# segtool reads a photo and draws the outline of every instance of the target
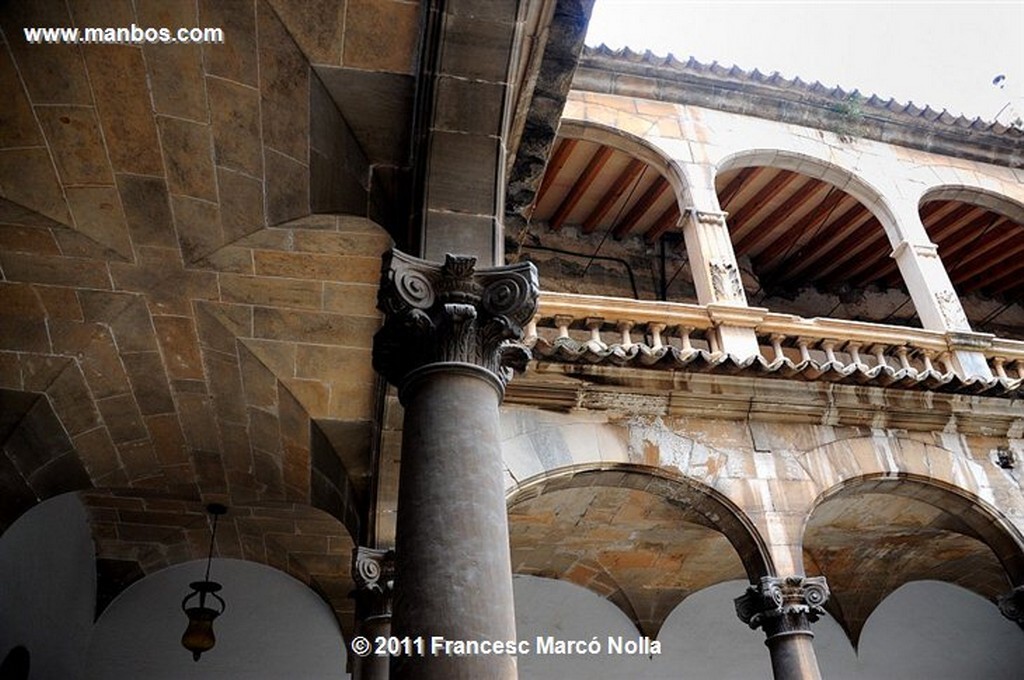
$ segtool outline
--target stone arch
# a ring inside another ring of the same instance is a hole
[[[202,574],[204,561],[188,562],[159,570],[127,588],[93,626],[86,674],[92,678],[120,678],[124,677],[175,678],[186,677],[205,678],[288,677],[320,678],[345,676],[345,645],[338,637],[349,639],[338,627],[329,610],[307,586],[272,565],[264,565],[245,560],[217,559],[212,566],[212,577],[223,584],[226,608],[213,624],[217,644],[196,664],[189,653],[177,643],[187,623],[179,605],[196,573]]]
[[[804,153],[780,149],[747,149],[730,153],[719,160],[715,167],[715,175],[742,165],[762,165],[794,172],[826,182],[849,194],[863,205],[878,219],[894,248],[902,239],[895,212],[883,191],[861,176],[855,170],[842,166],[833,159],[828,160]]]
[[[964,202],[983,207],[1003,215],[1020,224],[1024,224],[1024,197],[1015,198],[980,185],[972,185],[959,183],[955,184],[940,184],[928,188],[922,193],[917,205],[919,206],[926,202],[936,200],[947,200]]]
[[[611,147],[642,160],[664,176],[672,188],[681,213],[692,202],[690,188],[682,170],[677,162],[648,140],[619,128],[590,121],[566,118],[560,122],[559,136],[590,141]]]
[[[856,646],[865,622],[878,605],[891,593],[909,581],[938,580],[959,585],[993,601],[1024,578],[1024,540],[1018,530],[989,503],[963,486],[928,475],[898,471],[880,471],[847,476],[818,495],[805,516],[801,545],[809,571],[826,575],[833,594],[828,606]]]
[[[720,492],[696,480],[656,467],[623,462],[566,466],[537,475],[512,488],[507,494],[514,570],[519,573],[566,580],[591,589],[618,606],[644,634],[655,636],[669,613],[690,594],[720,581],[746,577],[751,583],[776,571],[765,540],[742,510]]]
[[[349,636],[354,630],[354,603],[349,596],[352,589],[351,556],[355,542],[342,522],[325,511],[306,505],[286,503],[234,504],[219,522],[214,557],[243,560],[275,568],[311,588],[331,607],[342,630]],[[99,618],[106,607],[133,583],[166,568],[188,561],[205,559],[209,550],[210,529],[205,508],[201,503],[145,494],[137,490],[117,490],[105,489],[81,493],[89,517],[95,546],[97,585],[95,618]]]

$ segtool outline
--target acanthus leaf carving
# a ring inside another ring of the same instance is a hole
[[[770,637],[786,632],[809,631],[809,626],[825,613],[824,606],[830,594],[825,577],[790,576],[783,577],[764,576],[759,584],[750,586],[745,594],[735,600],[737,615],[752,628],[763,628],[766,634]]]
[[[435,363],[452,362],[472,364],[486,369],[504,386],[516,370],[524,370],[530,352],[518,343],[523,335],[523,328],[535,313],[539,291],[537,272],[532,263],[476,270],[474,257],[447,255],[443,265],[418,259],[393,249],[384,255],[378,307],[385,315],[384,323],[374,339],[374,367],[392,383],[401,386],[412,370]]]

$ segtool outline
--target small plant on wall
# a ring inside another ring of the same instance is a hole
[[[858,92],[853,92],[844,99],[831,105],[829,109],[835,116],[831,117],[831,123],[828,128],[832,132],[837,135],[842,142],[847,143],[852,142],[855,137],[859,135],[861,124],[864,118],[864,113],[862,107],[863,98]]]

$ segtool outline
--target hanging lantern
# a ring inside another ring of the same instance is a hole
[[[206,569],[204,580],[190,583],[191,592],[183,599],[181,607],[188,618],[189,624],[181,640],[182,645],[192,653],[194,661],[198,661],[201,655],[214,647],[216,641],[213,629],[213,621],[226,609],[225,601],[217,594],[222,588],[221,584],[209,579],[218,518],[228,510],[224,505],[213,503],[207,506],[207,511],[214,517]]]

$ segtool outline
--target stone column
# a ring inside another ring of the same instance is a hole
[[[822,680],[812,643],[813,635],[809,626],[825,613],[823,607],[830,594],[824,577],[791,576],[787,577],[762,577],[759,585],[749,587],[746,593],[735,601],[738,616],[752,628],[762,628],[766,635],[775,680]]]
[[[530,353],[517,342],[536,310],[538,289],[536,269],[529,263],[475,271],[475,259],[448,255],[443,266],[392,251],[385,256],[378,304],[386,319],[374,342],[374,366],[398,389],[404,415],[396,536],[396,579],[392,635],[426,640],[427,655],[394,657],[390,676],[396,680],[516,679],[516,658],[509,655],[460,656],[430,653],[432,636],[460,642],[515,641],[515,632],[507,517],[499,436],[498,408],[513,368],[524,369]]]
[[[1024,628],[1024,586],[1018,586],[1012,590],[999,598],[997,603],[1001,613],[1007,618]]]
[[[683,230],[686,247],[699,304],[708,306],[715,324],[721,350],[742,359],[759,353],[757,339],[753,326],[735,325],[746,320],[730,315],[730,310],[747,310],[747,303],[740,273],[726,223],[726,213],[718,211],[708,211],[690,208],[684,217]],[[763,317],[767,310],[757,309],[753,315]]]
[[[352,572],[356,587],[355,595],[356,605],[357,635],[364,637],[370,642],[372,651],[377,637],[391,635],[392,598],[394,579],[394,551],[368,548],[359,546],[353,550],[353,563]],[[389,657],[372,655],[360,656],[353,653],[353,680],[389,680]]]
[[[937,245],[931,242],[919,243],[906,240],[896,246],[891,255],[896,261],[922,323],[925,329],[945,332],[949,341],[950,352],[956,372],[964,379],[973,377],[991,379],[992,374],[982,349],[991,344],[992,335],[972,332],[969,322],[947,272],[938,256]]]

